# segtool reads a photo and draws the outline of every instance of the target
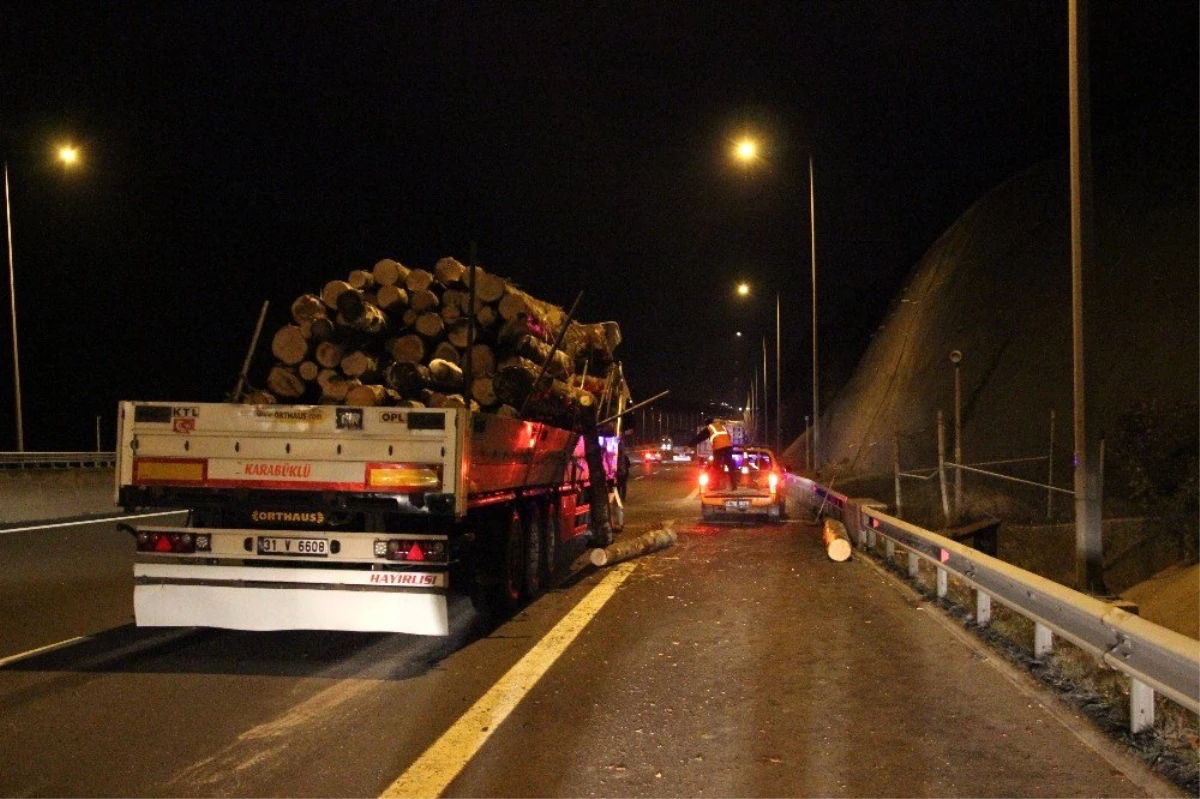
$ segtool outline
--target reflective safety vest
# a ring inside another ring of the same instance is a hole
[[[719,423],[715,423],[708,426],[709,436],[713,451],[722,450],[732,447],[733,443],[732,438],[723,425]]]

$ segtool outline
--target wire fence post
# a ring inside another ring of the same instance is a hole
[[[1055,424],[1056,418],[1055,409],[1050,409],[1050,443],[1048,457],[1048,467],[1047,486],[1053,486],[1054,470]],[[1052,520],[1053,510],[1053,501],[1054,491],[1048,487],[1047,492],[1047,521]]]
[[[936,417],[937,429],[937,445],[938,469],[941,500],[944,516],[948,525],[951,517],[947,486],[945,463],[946,447],[946,434],[943,416],[943,412],[939,410]]]
[[[897,518],[903,518],[902,513],[901,480],[900,462],[899,441],[898,431],[894,426],[893,433],[893,459],[895,505]]]

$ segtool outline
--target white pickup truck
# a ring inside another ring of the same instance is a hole
[[[480,608],[506,613],[541,591],[559,564],[562,546],[585,535],[598,545],[609,544],[612,475],[605,470],[604,447],[615,449],[616,439],[575,433],[540,423],[463,410],[213,403],[123,402],[120,406],[116,497],[128,511],[183,509],[189,514],[184,526],[127,525],[136,540],[134,611],[139,626],[203,626],[249,630],[310,629],[448,634],[447,595],[451,590],[469,594]]]

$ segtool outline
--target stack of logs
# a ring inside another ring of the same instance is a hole
[[[514,417],[520,415],[568,427],[576,420],[592,418],[610,386],[614,369],[613,350],[621,342],[617,323],[578,324],[557,306],[536,299],[504,279],[478,268],[474,269],[474,330],[472,336],[470,270],[452,257],[438,260],[432,271],[407,267],[392,259],[380,260],[372,270],[352,270],[347,279],[328,282],[319,295],[303,294],[291,304],[291,321],[274,334],[270,348],[276,362],[266,377],[266,390],[251,390],[243,399],[248,403],[303,402],[360,406],[465,407]],[[470,375],[471,385],[466,387],[464,372]],[[561,334],[561,347],[553,349]]]

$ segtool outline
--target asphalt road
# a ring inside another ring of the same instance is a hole
[[[1084,740],[1089,737],[1052,709],[1054,701],[1023,684],[898,583],[862,558],[836,564],[825,558],[816,527],[794,518],[781,525],[700,525],[690,467],[660,466],[631,482],[627,536],[668,523],[679,533],[677,546],[635,560],[613,595],[538,681],[507,690],[512,714],[477,725],[481,745],[461,770],[442,774],[446,796],[1130,796],[1145,793]],[[0,796],[379,796],[460,718],[472,724],[472,709],[613,571],[579,567],[560,585],[498,628],[482,622],[464,600],[453,603],[450,638],[335,633],[245,633],[194,629],[138,630],[132,623],[131,542],[109,524],[0,536],[0,659],[79,637],[65,646],[0,666]]]

